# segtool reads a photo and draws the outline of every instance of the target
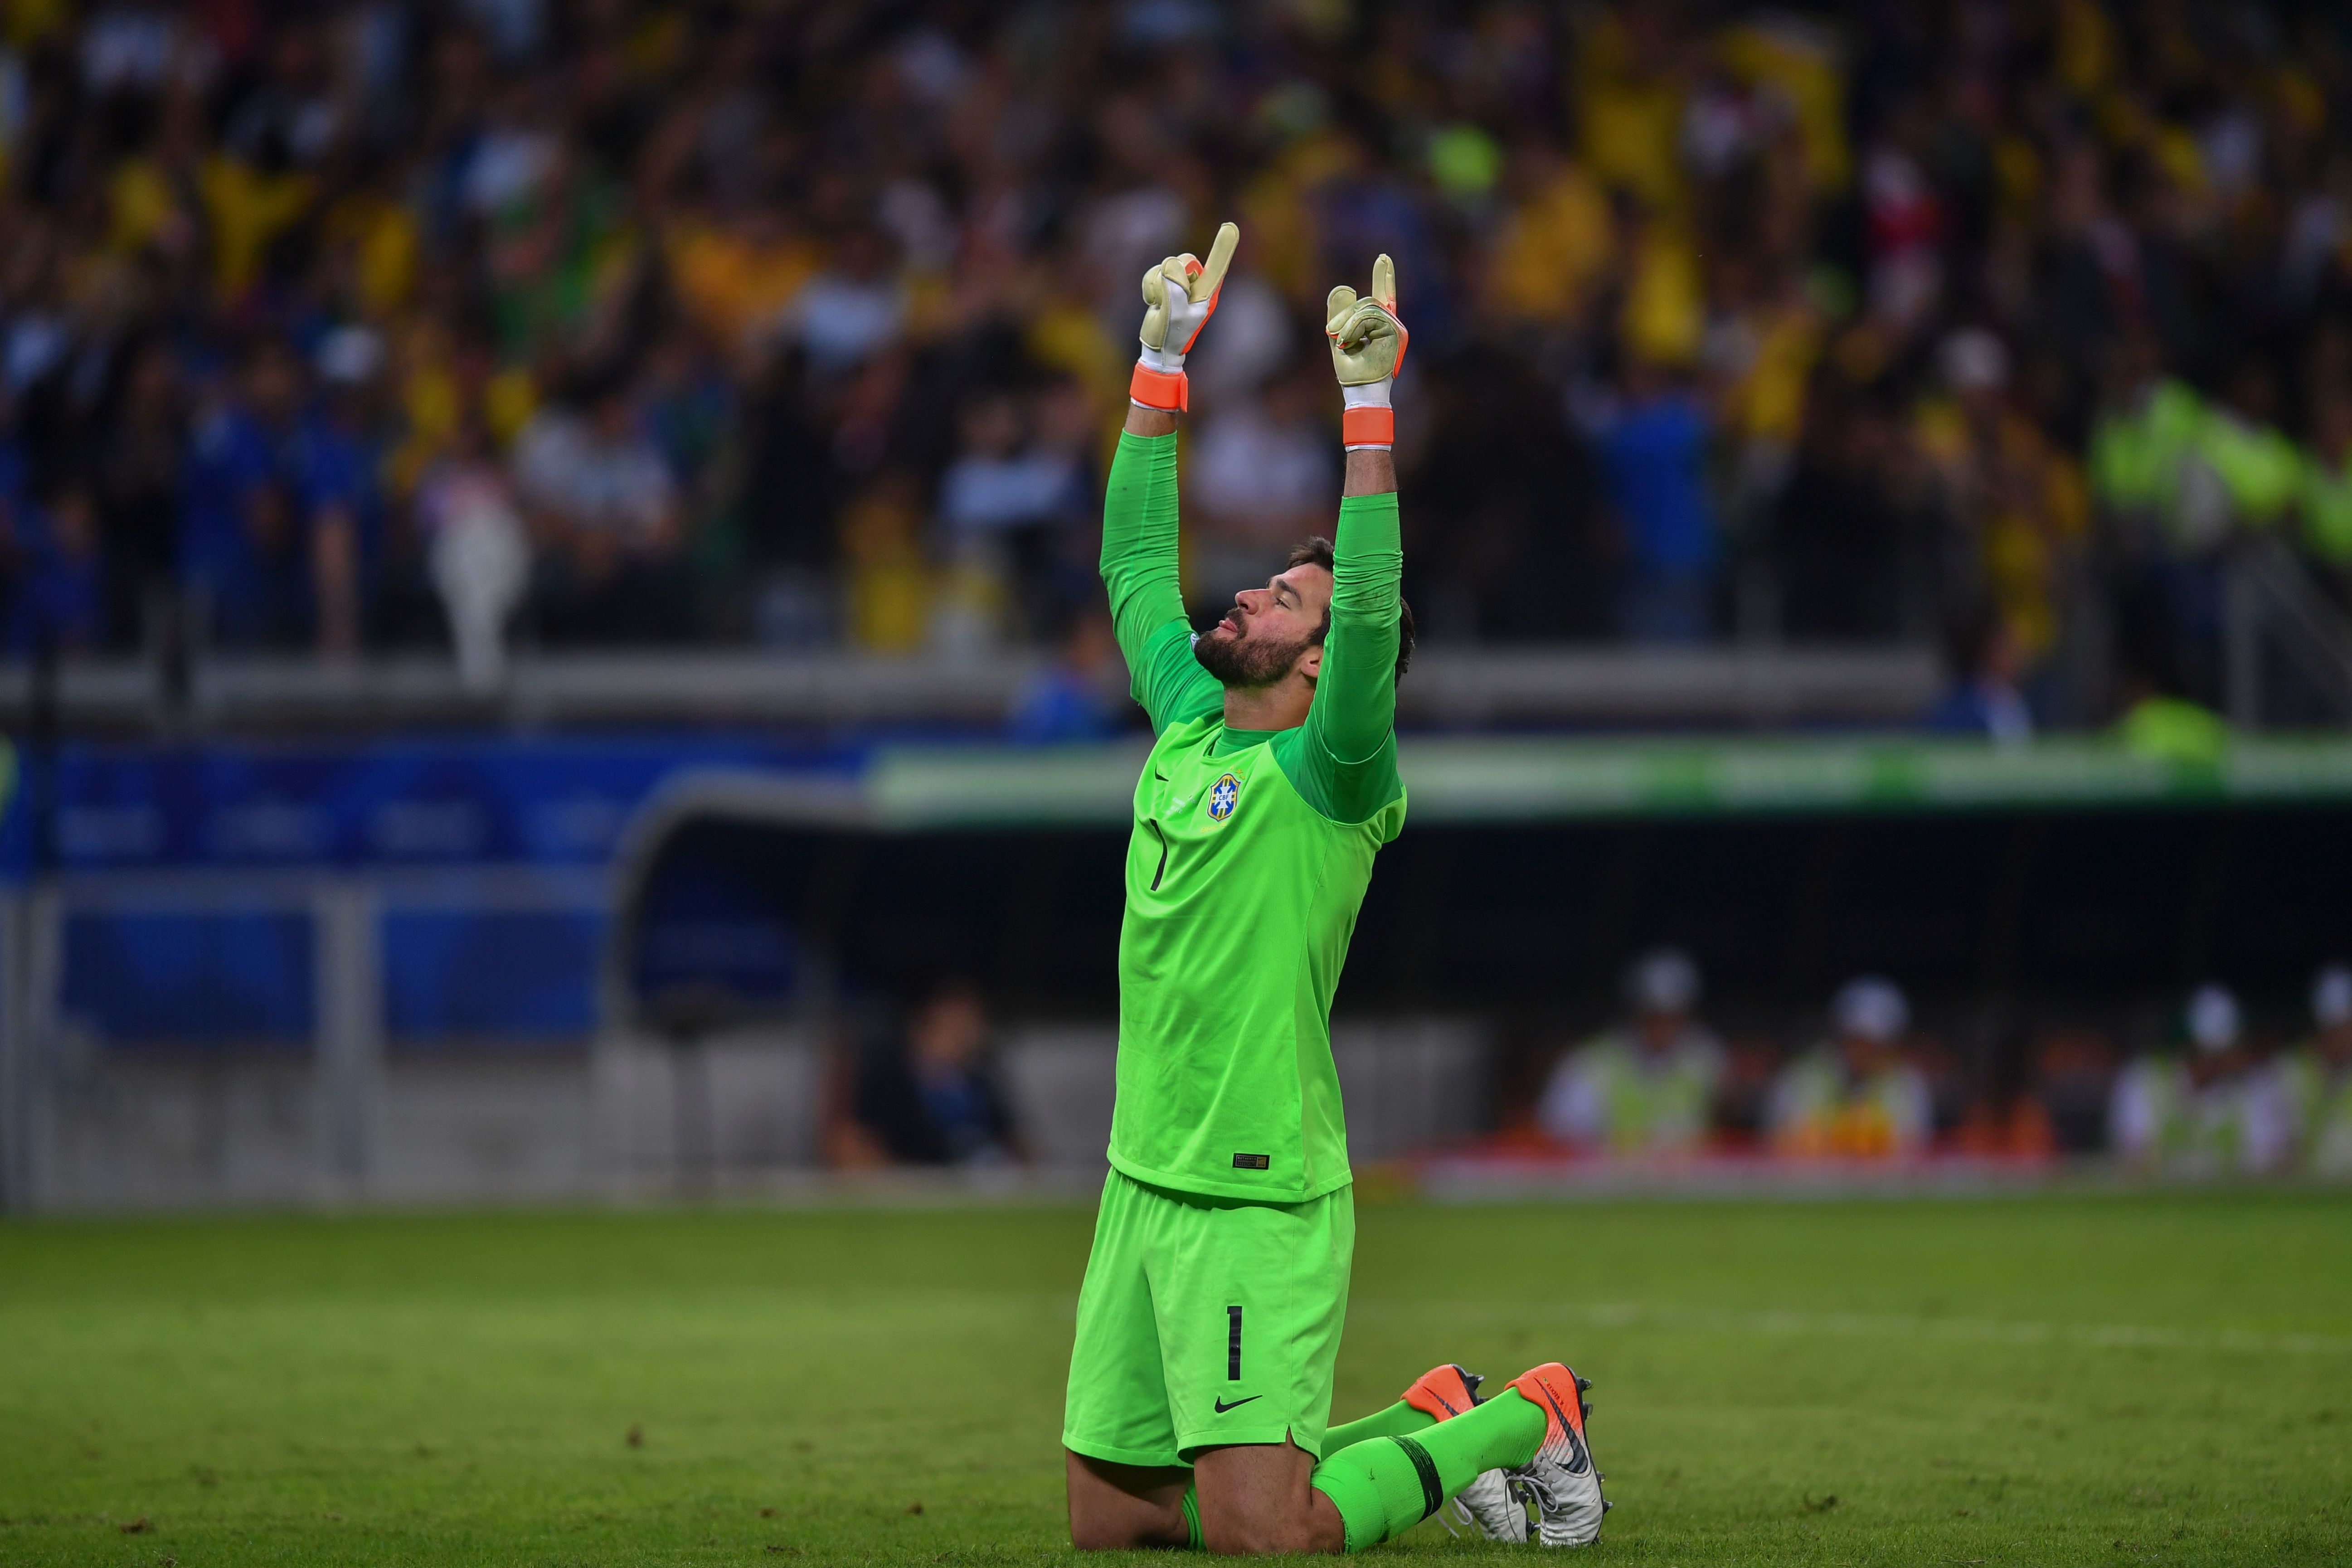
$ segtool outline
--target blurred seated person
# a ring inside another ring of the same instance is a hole
[[[1933,1131],[1933,1100],[1927,1079],[1906,1057],[1904,1047],[1909,1021],[1907,1001],[1898,986],[1881,976],[1866,975],[1849,980],[1834,995],[1830,1008],[1834,1037],[1784,1067],[1770,1091],[1767,1112],[1768,1134],[1775,1152],[1797,1157],[1911,1155],[1926,1151]]]
[[[2110,1103],[2110,1140],[2116,1151],[2136,1163],[2191,1174],[2275,1170],[2291,1155],[2294,1141],[2292,1103],[2277,1074],[2259,1071],[2243,1038],[2242,1009],[2227,987],[2208,984],[2192,993],[2180,1019],[2189,1054],[2140,1057],[2116,1080]]]
[[[1948,651],[1949,684],[1926,718],[1926,727],[1935,733],[1986,739],[2006,745],[2029,742],[2034,732],[2031,712],[2016,684],[2023,661],[2016,638],[2004,619],[1987,606],[1966,617],[1953,631]]]
[[[1659,948],[1642,956],[1627,973],[1624,988],[1631,1018],[1573,1049],[1552,1073],[1538,1107],[1538,1123],[1548,1136],[1582,1150],[1620,1154],[1685,1154],[1699,1152],[1707,1139],[1725,1068],[1725,1051],[1714,1034],[1692,1016],[1700,992],[1700,975],[1689,955],[1675,948]]]
[[[988,1024],[982,999],[969,984],[956,980],[935,989],[914,1014],[903,1035],[878,1040],[859,1054],[850,1110],[857,1128],[891,1163],[930,1165],[1004,1163],[1021,1158],[1019,1143],[988,1053]]]
[[[2032,1091],[2042,1106],[2057,1150],[2069,1154],[2095,1153],[2106,1144],[2108,1106],[2118,1068],[2117,1054],[2106,1037],[2096,1030],[2060,1029],[2044,1037],[2035,1048]]]
[[[2352,1173],[2352,966],[2338,962],[2322,969],[2314,981],[2310,1003],[2315,1032],[2309,1040],[2280,1059],[2275,1069],[2294,1115],[2303,1158],[2313,1173],[2339,1176]]]

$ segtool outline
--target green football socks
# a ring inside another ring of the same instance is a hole
[[[1331,1499],[1344,1523],[1346,1551],[1359,1551],[1399,1535],[1430,1515],[1485,1469],[1520,1466],[1531,1460],[1547,1430],[1544,1412],[1514,1388],[1462,1415],[1408,1434],[1393,1432],[1337,1448],[1314,1469],[1310,1483]],[[1393,1414],[1384,1412],[1366,1421],[1379,1421]]]
[[[1410,1436],[1436,1424],[1435,1417],[1402,1400],[1386,1408],[1353,1422],[1329,1427],[1326,1433],[1325,1452],[1334,1454],[1349,1446],[1378,1437]]]
[[[1197,1488],[1188,1483],[1181,1500],[1181,1508],[1188,1531],[1187,1550],[1200,1551],[1204,1549],[1204,1539],[1197,1499]]]

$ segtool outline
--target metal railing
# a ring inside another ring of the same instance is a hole
[[[40,714],[72,732],[136,733],[375,728],[431,724],[593,724],[624,722],[997,725],[1044,663],[1038,656],[1008,653],[981,658],[646,650],[526,655],[515,659],[504,688],[487,695],[463,686],[453,661],[440,656],[211,658],[193,663],[182,682],[152,660],[62,660],[46,691],[39,672],[25,665],[0,667],[0,725],[23,726]],[[1887,723],[1913,719],[1932,700],[1939,679],[1933,652],[1918,647],[1815,649],[1765,646],[1678,649],[1430,647],[1399,689],[1400,715],[1409,722],[1454,726],[1527,722],[1770,725],[1799,722]]]
[[[2338,722],[2352,721],[2352,625],[2321,589],[2307,568],[2281,541],[2268,537],[2242,540],[2234,547],[2226,566],[2223,668],[2226,711],[2233,726],[2257,730],[2281,712],[2281,675],[2288,674]]]

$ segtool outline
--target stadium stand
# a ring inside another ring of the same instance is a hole
[[[1968,625],[1998,630],[2003,711],[2061,726],[2099,723],[2148,691],[2250,714],[2252,622],[2294,648],[2284,715],[2343,704],[2342,574],[2352,557],[2344,37],[2325,6],[1747,9],[1168,3],[857,8],[676,3],[13,4],[6,9],[0,468],[9,649],[361,653],[465,642],[468,680],[496,684],[500,627],[529,647],[671,644],[972,654],[1062,640],[1090,603],[1094,500],[1138,272],[1215,213],[1239,212],[1251,237],[1201,374],[1199,597],[1211,600],[1318,513],[1329,412],[1296,374],[1326,275],[1383,246],[1413,281],[1419,393],[1403,439],[1411,592],[1432,642],[1910,642]],[[1176,63],[1166,102],[1122,87],[1145,55]],[[1337,67],[1368,41],[1383,67],[1360,79]]]
[[[1244,233],[1185,434],[1188,594],[1197,607],[1329,522],[1335,409],[1320,379],[1318,300],[1370,252],[1396,257],[1417,344],[1399,398],[1407,587],[1425,645],[1399,692],[1411,826],[1385,855],[1339,995],[1351,1141],[1371,1163],[1444,1148],[1434,1182],[1549,1182],[1601,1161],[1714,1160],[1726,1181],[1787,1155],[2041,1168],[2122,1144],[2147,1172],[2347,1168],[2343,984],[2305,1002],[2312,974],[2352,952],[2352,913],[2334,883],[2352,817],[2352,40],[2340,7],[2066,0],[2053,5],[1564,5],[1381,0],[0,0],[0,721],[14,740],[0,886],[0,1200],[11,1205],[496,1197],[647,1190],[957,1145],[908,1129],[911,1007],[950,973],[970,977],[988,1025],[951,1055],[990,1113],[972,1143],[1046,1169],[1087,1166],[1107,1113],[1116,857],[1139,755],[1094,575],[1104,462],[1123,405],[1136,278],[1228,215]],[[1678,1083],[1658,1128],[1636,1037],[1650,1012],[1704,1036],[1704,1089]],[[1633,1003],[1612,1023],[1624,971],[1667,943],[1706,978],[1700,1013]],[[2229,1048],[2200,1054],[2181,1001],[2209,982],[2242,999]],[[2260,1157],[2200,1104],[2257,1105]],[[1866,975],[1904,1001],[1905,1017],[1832,999]]]

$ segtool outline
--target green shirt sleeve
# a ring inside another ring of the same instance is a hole
[[[1147,712],[1154,733],[1221,708],[1222,689],[1192,657],[1191,628],[1183,611],[1179,572],[1179,527],[1176,435],[1145,438],[1122,432],[1111,467],[1105,503],[1100,573],[1108,595],[1117,639],[1130,671],[1132,695]]]
[[[1363,822],[1402,794],[1394,738],[1395,665],[1401,633],[1402,549],[1397,496],[1391,492],[1342,499],[1335,548],[1331,623],[1315,696],[1305,724],[1276,741],[1276,758],[1301,795],[1328,818],[1347,823]]]

